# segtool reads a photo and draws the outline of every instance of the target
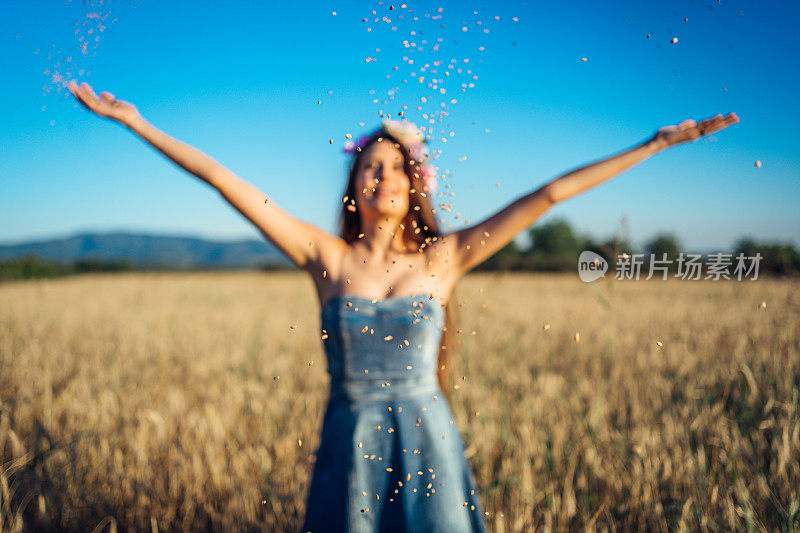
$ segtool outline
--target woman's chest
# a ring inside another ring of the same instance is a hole
[[[335,266],[331,265],[315,280],[321,304],[337,294],[350,294],[378,299],[415,294],[431,294],[444,304],[452,288],[450,281],[425,254],[409,254],[382,261],[372,261],[351,252]]]

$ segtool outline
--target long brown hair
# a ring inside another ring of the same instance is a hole
[[[431,199],[420,173],[420,163],[411,157],[407,148],[394,137],[381,128],[371,135],[361,148],[356,151],[350,166],[347,184],[343,195],[348,199],[342,205],[339,222],[340,236],[349,244],[355,241],[362,232],[360,215],[356,212],[347,209],[347,205],[355,205],[356,192],[355,183],[362,155],[372,143],[389,141],[402,153],[404,161],[404,171],[411,181],[408,212],[401,223],[403,243],[420,252],[426,246],[443,236],[436,221]],[[454,308],[449,300],[445,310],[445,322],[440,343],[437,365],[437,374],[441,389],[448,393],[450,386],[450,373],[447,368],[447,360],[456,353]]]

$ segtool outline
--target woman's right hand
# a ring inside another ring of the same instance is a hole
[[[127,125],[139,115],[137,108],[132,104],[122,100],[116,99],[112,93],[106,91],[100,92],[100,98],[97,97],[91,87],[84,81],[79,87],[74,80],[69,82],[68,87],[70,91],[80,102],[85,107],[100,116],[113,119]]]

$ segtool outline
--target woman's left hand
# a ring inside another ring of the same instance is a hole
[[[651,140],[663,148],[665,148],[689,141],[693,141],[702,137],[716,132],[738,122],[740,118],[734,113],[730,113],[726,116],[720,114],[697,123],[691,119],[686,120],[677,125],[673,125],[660,128],[656,133]]]

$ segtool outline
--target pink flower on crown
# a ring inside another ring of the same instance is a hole
[[[419,177],[424,181],[427,192],[432,193],[437,190],[437,183],[435,167],[431,164],[424,133],[418,129],[414,123],[407,120],[401,120],[383,119],[382,124],[383,129],[399,141],[408,151],[412,159],[419,164]],[[344,146],[344,152],[349,153],[358,152],[375,133],[371,133],[361,137],[356,141],[347,141]]]

